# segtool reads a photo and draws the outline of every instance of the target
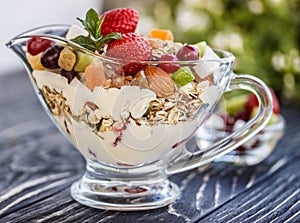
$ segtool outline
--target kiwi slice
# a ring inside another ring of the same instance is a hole
[[[76,58],[77,58],[76,62],[74,66],[74,70],[78,72],[84,72],[85,68],[92,63],[95,59],[94,57],[93,59],[93,57],[86,54],[82,52],[77,52]]]
[[[173,73],[172,77],[173,81],[177,84],[178,87],[181,87],[193,81],[195,78],[192,72],[189,67],[185,66],[180,68],[175,72]]]

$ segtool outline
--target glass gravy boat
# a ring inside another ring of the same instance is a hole
[[[235,57],[229,52],[214,50],[218,58],[203,58],[197,61],[185,61],[167,62],[192,70],[195,80],[185,88],[180,88],[166,78],[158,67],[163,61],[123,61],[98,55],[83,48],[65,38],[70,26],[58,25],[51,25],[34,29],[21,34],[11,40],[7,44],[21,59],[26,68],[34,89],[43,107],[52,120],[61,131],[86,159],[86,171],[83,177],[72,185],[71,194],[74,199],[83,204],[95,208],[117,210],[142,210],[162,207],[173,202],[179,197],[180,193],[178,186],[168,180],[168,176],[180,172],[207,165],[214,159],[228,153],[242,144],[256,134],[266,125],[272,114],[272,99],[268,87],[259,79],[248,74],[237,75],[232,72]],[[252,92],[257,96],[260,105],[256,116],[239,129],[225,138],[202,150],[192,143],[188,142],[212,110],[224,93],[236,89],[244,89]],[[74,53],[78,61],[83,58],[87,66],[82,69],[71,74],[58,67],[51,69],[40,68],[35,65],[27,50],[27,42],[34,35],[51,41],[52,46],[59,46],[60,50],[66,48]],[[119,71],[127,63],[137,63],[143,66],[143,75],[131,77],[125,76]],[[103,80],[102,85],[88,86],[88,67],[91,63],[95,67],[101,67],[93,72],[99,72]]]

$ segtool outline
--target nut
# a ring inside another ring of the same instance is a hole
[[[160,68],[155,66],[147,66],[145,70],[145,75],[147,79],[149,84],[149,88],[155,92],[158,97],[166,97],[171,95],[174,94],[175,90],[175,86],[173,81],[169,74]]]
[[[149,85],[144,73],[144,71],[141,71],[137,73],[132,81],[131,80],[131,85],[135,86],[139,86],[142,89],[149,88]]]
[[[76,55],[72,52],[73,51],[67,48],[64,48],[60,53],[58,61],[58,66],[67,71],[71,71],[73,68],[75,64],[76,60]]]

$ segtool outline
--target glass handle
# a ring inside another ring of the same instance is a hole
[[[186,149],[172,162],[168,164],[167,170],[167,174],[173,174],[181,172],[195,168],[204,166],[210,163],[214,159],[223,155],[237,148],[243,144],[259,132],[266,126],[272,115],[273,105],[271,93],[269,89],[264,82],[257,78],[251,75],[245,74],[235,75],[237,74],[232,74],[232,78],[230,83],[225,92],[241,89],[249,91],[256,95],[259,102],[258,113],[251,119],[242,127],[238,129],[226,137],[222,139],[206,149],[196,148],[197,152],[191,153]],[[196,143],[194,143],[193,146],[197,147]]]

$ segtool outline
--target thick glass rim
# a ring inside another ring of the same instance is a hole
[[[235,61],[235,56],[231,52],[223,50],[217,49],[213,49],[214,52],[222,56],[217,59],[206,59],[200,58],[199,60],[185,61],[181,60],[177,61],[165,61],[149,60],[145,61],[129,60],[120,59],[98,54],[87,49],[63,37],[56,35],[49,34],[45,34],[41,33],[41,34],[36,33],[37,31],[48,28],[55,30],[54,28],[60,29],[65,28],[63,29],[68,29],[72,25],[45,25],[47,26],[42,26],[31,29],[20,34],[10,40],[6,45],[8,46],[12,45],[15,41],[28,39],[34,36],[41,37],[57,42],[59,42],[63,45],[66,45],[72,48],[94,57],[107,62],[118,63],[131,63],[136,62],[149,65],[168,64],[192,65],[196,65],[196,64],[205,62],[206,63],[214,63],[216,62],[221,64],[226,63],[231,63]]]

